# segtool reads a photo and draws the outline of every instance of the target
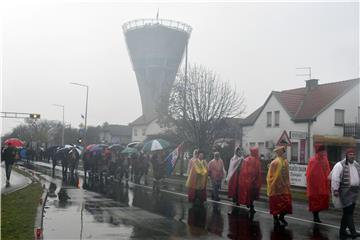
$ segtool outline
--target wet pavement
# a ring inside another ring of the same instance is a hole
[[[23,188],[32,182],[31,181],[31,180],[23,175],[16,172],[17,171],[12,170],[10,177],[10,185],[7,186],[6,181],[6,176],[5,167],[2,163],[1,168],[1,194],[8,194],[15,191]]]
[[[227,215],[232,208],[230,202],[215,203],[210,200],[203,207],[193,206],[187,202],[185,194],[171,190],[163,190],[159,193],[153,193],[151,187],[140,185],[131,184],[129,189],[120,184],[115,185],[108,189],[114,190],[102,194],[61,183],[60,179],[55,179],[48,176],[44,176],[47,187],[51,181],[56,184],[56,194],[65,190],[70,199],[63,202],[57,197],[48,197],[44,219],[44,239],[173,239],[219,239],[223,238],[238,239],[338,239],[338,227],[331,222],[337,223],[339,216],[332,216],[333,220],[329,222],[326,217],[326,224],[314,224],[297,213],[310,214],[305,211],[306,207],[294,205],[295,213],[287,218],[289,224],[288,228],[274,229],[272,217],[267,213],[267,204],[259,202],[256,206],[257,212],[252,220],[248,218],[247,210],[238,207],[235,215]]]

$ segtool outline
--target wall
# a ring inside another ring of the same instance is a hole
[[[268,141],[272,141],[275,145],[285,129],[289,135],[289,131],[294,131],[307,132],[307,124],[301,123],[296,124],[291,120],[289,115],[282,106],[279,102],[273,94],[256,121],[253,126],[244,127],[243,132],[243,145],[242,145],[245,150],[249,149],[251,143],[256,143]],[[279,127],[274,127],[274,111],[280,111],[280,116]],[[272,111],[272,127],[267,127],[267,112]],[[267,159],[272,155],[272,150],[264,147],[264,154]],[[289,146],[287,153],[287,158],[290,159],[291,155],[290,148]],[[300,146],[300,140],[293,140],[291,141],[298,141]],[[259,147],[258,143],[255,145]],[[307,156],[304,157],[307,159]]]

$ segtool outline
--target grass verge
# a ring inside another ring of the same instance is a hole
[[[25,188],[1,197],[1,239],[6,239],[10,240],[17,239],[21,240],[26,239],[34,239],[34,227],[37,208],[39,204],[39,200],[42,194],[42,190],[40,182],[34,182]]]

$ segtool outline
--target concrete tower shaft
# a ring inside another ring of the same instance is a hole
[[[189,25],[175,21],[162,19],[140,19],[124,23],[123,28],[127,45],[133,68],[135,72],[141,97],[143,115],[148,116],[153,116],[156,112],[156,108],[160,101],[168,100],[171,89],[183,57],[185,48],[191,33],[192,28]]]

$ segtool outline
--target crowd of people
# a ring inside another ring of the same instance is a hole
[[[198,149],[194,150],[192,159],[190,159],[188,166],[188,177],[186,183],[188,190],[188,201],[196,205],[201,205],[207,200],[207,186],[209,177],[212,187],[211,198],[215,201],[220,201],[219,192],[222,186],[223,180],[228,184],[228,197],[233,200],[235,207],[227,214],[236,215],[239,205],[245,205],[249,210],[249,217],[252,219],[255,213],[254,202],[259,199],[262,182],[261,166],[259,158],[259,152],[257,148],[250,148],[248,156],[239,146],[230,161],[227,173],[224,167],[224,163],[218,151],[213,153],[214,158],[208,163],[204,158],[204,152]],[[321,211],[329,209],[330,196],[336,208],[342,208],[343,212],[339,230],[340,237],[350,237],[354,239],[360,237],[360,233],[356,232],[354,221],[354,212],[356,203],[360,193],[360,164],[355,161],[356,156],[356,152],[355,148],[347,148],[345,158],[337,163],[332,170],[329,163],[324,145],[315,144],[315,155],[309,159],[308,166],[306,171],[308,210],[312,213],[314,223],[321,223],[320,216]],[[292,198],[289,170],[289,164],[286,158],[286,147],[279,145],[273,150],[275,157],[268,166],[266,178],[267,188],[267,193],[270,213],[273,217],[274,224],[274,228],[285,227],[288,225],[285,216],[293,213]]]

